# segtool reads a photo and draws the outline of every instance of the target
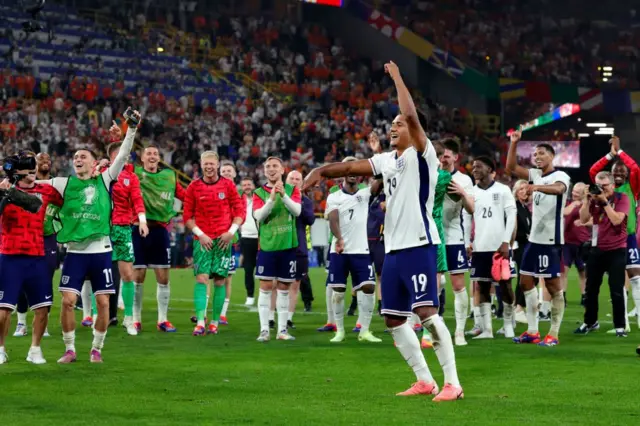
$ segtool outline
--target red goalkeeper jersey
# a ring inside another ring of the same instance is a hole
[[[112,221],[112,225],[130,225],[132,221],[137,219],[140,213],[145,213],[145,209],[139,180],[135,173],[132,165],[126,165],[122,172],[118,175],[118,179],[113,184],[111,189],[113,202]]]
[[[11,204],[7,205],[2,214],[2,231],[0,249],[0,253],[6,255],[17,255],[44,256],[44,225],[45,213],[49,204],[53,204],[57,206],[61,206],[63,201],[62,197],[54,187],[46,184],[35,184],[34,188],[26,189],[21,189],[25,192],[38,196],[42,201],[42,205],[40,209],[37,213],[30,213],[21,208]]]
[[[215,183],[207,183],[201,178],[194,181],[188,186],[185,197],[183,218],[185,223],[191,219],[195,219],[196,225],[208,236],[213,239],[217,238],[227,231],[232,224],[234,218],[239,217],[244,221],[246,213],[246,204],[241,198],[234,183],[226,178],[220,176]]]

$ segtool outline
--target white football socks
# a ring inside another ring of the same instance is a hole
[[[160,323],[168,321],[168,311],[170,296],[170,287],[169,283],[162,285],[159,282],[157,285],[157,294],[158,316],[158,323]]]
[[[289,290],[282,290],[278,289],[276,303],[278,315],[278,333],[287,333],[287,324],[289,305]]]
[[[372,320],[375,302],[375,293],[369,294],[364,293],[360,290],[358,293],[358,300],[359,322],[361,326],[360,334],[363,334],[369,331],[371,322]]]
[[[83,284],[81,291],[81,297],[83,308],[83,319],[88,317],[92,317],[92,304],[91,300],[92,288],[90,280],[86,280]]]
[[[362,325],[362,313],[361,308],[362,302],[362,298],[364,294],[361,290],[356,292],[356,297],[358,309],[358,317],[356,323]]]
[[[479,308],[480,316],[480,320],[479,322],[481,326],[483,333],[493,334],[492,326],[492,322],[491,303],[485,303],[480,303]]]
[[[526,314],[528,326],[527,332],[533,334],[538,333],[538,308],[537,310],[538,302],[538,291],[536,287],[535,287],[530,290],[523,292],[525,297],[526,307]]]
[[[338,333],[344,333],[344,306],[345,292],[332,291],[332,302],[336,327]]]
[[[221,313],[221,317],[226,317],[227,312],[230,300],[229,298],[225,298],[222,309]]]
[[[469,303],[469,299],[468,294],[466,288],[464,288],[458,292],[454,292],[454,307],[456,323],[456,333],[464,333],[466,324],[466,320],[468,315]]]
[[[405,360],[415,373],[417,379],[428,384],[435,381],[428,367],[420,346],[420,342],[416,334],[406,321],[401,326],[390,328],[390,331],[394,339],[397,348]]]
[[[24,313],[17,312],[17,320],[18,324],[25,325],[26,325],[27,319],[27,314],[26,312]]]
[[[459,379],[457,373],[454,349],[450,333],[442,319],[436,314],[422,321],[423,326],[431,333],[433,341],[433,347],[444,374],[444,380],[445,384],[449,384],[460,387]]]
[[[332,297],[333,293],[333,289],[331,287],[327,286],[326,287],[326,293],[325,291],[326,296],[327,318],[327,323],[330,324],[335,324],[335,317],[334,313]]]
[[[564,296],[563,291],[559,291],[552,295],[551,308],[551,324],[549,334],[552,336],[557,338],[558,336],[564,313],[565,309],[564,302]],[[625,311],[625,318],[626,316],[626,309]]]
[[[543,301],[541,304],[540,312],[544,315],[546,316],[550,314],[549,313],[551,309],[551,302],[549,301]]]
[[[271,295],[272,291],[270,290],[267,291],[260,289],[258,299],[258,310],[260,323],[260,327],[261,331],[269,331],[269,319],[271,300]]]
[[[99,330],[94,330],[94,336],[92,344],[92,349],[96,350],[100,353],[104,345],[104,341],[107,333],[107,329],[103,332],[97,331]]]
[[[141,323],[141,317],[143,302],[143,293],[144,285],[141,283],[135,283],[134,286],[135,290],[134,297],[133,314],[133,318],[134,322]]]
[[[275,309],[273,310],[271,310],[271,306],[268,315],[268,320],[270,321],[274,321],[275,319]]]
[[[75,343],[75,330],[73,330],[69,332],[63,332],[63,341],[65,345],[65,350],[68,351],[76,352]]]
[[[505,330],[508,328],[514,329],[514,304],[508,304],[504,302],[503,303],[503,318]]]
[[[631,294],[634,301],[636,312],[640,313],[640,275],[630,278]],[[640,326],[640,314],[636,315],[638,319],[638,323]]]

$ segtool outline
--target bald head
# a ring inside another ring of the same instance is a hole
[[[51,157],[46,153],[39,153],[36,157],[36,172],[39,179],[44,179],[48,178],[51,170],[51,164],[52,166]]]
[[[299,189],[301,189],[302,185],[302,176],[300,172],[294,170],[289,173],[286,180],[286,183],[294,186],[298,188]]]

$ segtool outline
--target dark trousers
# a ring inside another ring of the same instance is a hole
[[[120,290],[120,281],[121,279],[118,266],[118,262],[114,261],[112,264],[112,271],[114,286],[116,293],[110,295],[109,302],[109,319],[117,318],[118,303],[118,299]]]
[[[305,305],[310,304],[314,300],[312,288],[308,272],[304,277],[302,277],[300,285],[300,289],[301,297]]]
[[[526,306],[524,295],[519,283],[520,277],[519,270],[520,272],[520,267],[524,251],[524,245],[519,244],[518,249],[515,250],[513,254],[513,259],[517,266],[518,273],[518,277],[515,284],[515,301],[517,305],[524,307]]]
[[[602,285],[604,274],[607,273],[611,299],[613,308],[613,320],[615,328],[625,328],[626,320],[626,314],[624,304],[624,289],[626,270],[626,249],[622,248],[608,251],[603,251],[597,248],[593,248],[589,256],[587,264],[587,273],[585,306],[584,323],[588,325],[592,325],[596,323],[598,318],[598,299],[601,285]]]
[[[254,273],[256,265],[258,249],[258,238],[241,238],[241,250],[243,257],[243,266],[245,274],[245,286],[247,293],[247,297],[254,297],[255,284]]]

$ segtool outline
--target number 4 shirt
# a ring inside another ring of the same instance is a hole
[[[326,206],[325,215],[326,219],[332,211],[337,210],[339,215],[339,220],[340,230],[345,244],[343,254],[369,254],[367,228],[369,201],[371,194],[370,188],[359,189],[359,190],[353,194],[349,193],[343,188],[333,193],[328,196]],[[330,252],[335,253],[336,238],[334,238],[331,244]]]

